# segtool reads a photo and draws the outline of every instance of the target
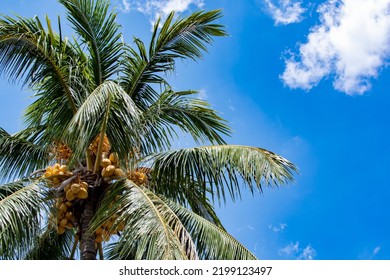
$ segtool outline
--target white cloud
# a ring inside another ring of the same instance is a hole
[[[285,25],[293,23],[299,22],[303,19],[302,14],[307,10],[302,7],[302,1],[286,0],[264,0],[265,5],[268,12],[271,15],[275,22],[275,25]]]
[[[381,249],[380,245],[379,247],[378,245],[373,251],[373,256],[377,255],[380,251]]]
[[[126,13],[130,12],[131,8],[131,6],[129,2],[127,1],[129,0],[122,0],[122,5],[120,5],[120,8],[122,12]]]
[[[286,59],[285,70],[281,77],[285,84],[292,88],[300,88],[308,90],[317,85],[322,79],[330,76],[334,78],[333,86],[337,90],[350,94],[362,94],[371,88],[371,79],[377,77],[380,69],[386,66],[390,52],[390,0],[329,0],[323,4],[317,10],[320,15],[320,24],[311,28],[306,44],[299,44],[299,55],[292,55]]]
[[[296,243],[291,243],[285,247],[279,250],[279,254],[289,259],[306,260],[310,260],[314,259],[316,255],[316,251],[315,250],[311,245],[307,245],[305,248],[301,248],[300,245],[298,241],[294,242]]]
[[[154,24],[159,17],[165,18],[172,10],[178,13],[181,13],[187,10],[193,5],[201,9],[204,5],[204,0],[148,0],[144,1],[138,0],[122,0],[122,6],[123,6],[122,10],[128,12],[132,10],[135,10],[144,14],[148,16],[150,19],[151,24]]]
[[[202,100],[206,100],[207,98],[208,97],[205,89],[200,89],[198,92],[198,98]]]
[[[284,230],[287,226],[288,225],[284,223],[280,223],[276,226],[272,225],[269,225],[269,229],[270,229],[274,232],[276,233],[281,232],[285,231]]]

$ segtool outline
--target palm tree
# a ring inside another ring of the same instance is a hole
[[[162,24],[159,20],[155,23],[149,47],[137,38],[132,46],[124,42],[113,10],[107,0],[58,0],[66,9],[68,22],[76,34],[72,40],[63,36],[60,17],[55,31],[48,17],[43,23],[38,17],[30,18],[2,15],[0,19],[0,72],[12,81],[20,82],[34,92],[34,101],[25,109],[25,129],[12,135],[0,128],[0,175],[3,183],[0,187],[0,259],[94,259],[98,257],[110,259],[255,259],[254,255],[224,229],[214,210],[213,202],[238,198],[243,187],[254,192],[263,188],[283,185],[291,181],[296,168],[290,161],[262,148],[226,144],[222,136],[230,136],[229,125],[204,101],[196,98],[196,91],[174,91],[165,75],[174,70],[176,59],[200,59],[215,36],[226,36],[222,26],[214,22],[222,16],[219,10],[195,12],[187,17],[174,20],[175,16],[172,12]],[[171,150],[171,145],[177,137],[179,130],[191,135],[200,147]]]

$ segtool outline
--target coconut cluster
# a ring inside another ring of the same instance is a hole
[[[55,141],[54,144],[52,151],[56,160],[59,161],[63,160],[67,161],[70,157],[72,153],[72,151],[68,145],[61,141]]]
[[[67,165],[61,165],[57,163],[52,166],[48,166],[45,171],[44,176],[43,174],[42,178],[46,178],[53,183],[54,187],[58,187],[61,182],[68,177],[73,175],[73,173],[69,171],[68,170]]]
[[[64,191],[57,199],[56,205],[57,209],[57,234],[63,234],[66,229],[71,229],[74,227],[75,221],[73,213],[74,213],[74,206],[73,202],[77,200],[83,200],[88,198],[88,183],[83,181],[79,182],[72,182],[65,186]]]
[[[107,158],[107,153],[103,153],[102,159],[100,163],[101,168],[101,175],[103,178],[116,177],[125,177],[125,175],[124,171],[120,168],[119,163],[118,157],[116,153],[111,153]]]
[[[98,135],[92,142],[89,146],[89,148],[88,148],[91,153],[96,155],[98,152],[98,148],[100,140],[100,135]],[[104,135],[102,147],[102,152],[105,153],[109,152],[111,148],[111,146],[108,138],[107,135]]]
[[[87,199],[89,195],[89,184],[84,180],[89,180],[77,172],[73,173],[69,171],[67,165],[62,165],[70,158],[72,151],[67,145],[61,142],[55,142],[54,145],[53,153],[58,162],[51,166],[47,167],[42,177],[48,180],[52,183],[50,187],[58,188],[58,197],[56,198],[55,205],[57,212],[55,217],[57,228],[57,233],[61,235],[77,226],[80,213],[80,201]],[[147,185],[148,181],[148,170],[141,168],[124,171],[121,167],[119,161],[118,154],[111,151],[111,146],[107,136],[105,134],[101,152],[100,168],[99,172],[104,181],[108,183],[121,178],[127,178],[138,185]],[[122,213],[115,213],[112,217],[101,225],[95,232],[95,240],[97,244],[101,243],[110,239],[112,235],[119,234],[125,228],[125,222],[117,219]],[[88,147],[89,153],[97,158],[100,136],[99,134]],[[111,202],[110,207],[114,206],[120,198],[120,194]],[[135,150],[133,155],[136,156],[136,150]]]
[[[118,234],[123,230],[125,226],[125,222],[124,221],[118,222],[117,220],[119,216],[119,214],[114,214],[111,218],[101,225],[95,232],[95,240],[98,244],[104,241],[108,241],[111,237],[113,235]],[[115,203],[119,203],[118,202],[120,195],[117,195],[114,200],[110,203],[110,207],[113,207]]]
[[[127,178],[135,183],[135,184],[140,185],[145,185],[148,181],[147,171],[144,169],[140,168],[133,171],[128,171],[127,176]]]
[[[72,229],[74,226],[75,220],[73,212],[73,203],[69,201],[62,197],[58,197],[56,201],[57,215],[57,233],[60,235],[64,233],[65,233],[66,229]]]

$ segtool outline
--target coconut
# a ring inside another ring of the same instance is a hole
[[[64,191],[65,193],[69,191],[71,189],[71,185],[69,184],[64,187]]]
[[[107,158],[106,158],[102,159],[102,160],[100,164],[101,167],[105,168],[110,165],[112,164],[111,160]]]
[[[97,235],[95,239],[95,242],[100,243],[102,243],[104,239],[102,235]]]
[[[60,172],[66,173],[67,171],[67,165],[61,165],[59,171],[60,169]]]
[[[109,156],[110,161],[114,164],[117,164],[118,162],[118,157],[117,153],[111,153]]]
[[[80,188],[80,189],[76,196],[78,197],[76,198],[82,199],[86,199],[88,196],[88,191],[83,188]]]
[[[61,220],[59,224],[61,227],[65,227],[67,225],[68,221],[68,219],[65,218],[61,219]]]
[[[88,183],[86,182],[81,182],[80,185],[80,187],[86,189],[84,190],[88,190]]]
[[[65,231],[66,230],[65,227],[61,227],[61,226],[57,228],[57,233],[60,235],[62,235]]]
[[[60,211],[64,213],[67,212],[67,208],[68,208],[66,204],[64,203],[62,203],[59,208]]]
[[[70,188],[66,193],[66,199],[69,201],[71,201],[75,199],[75,195]]]
[[[73,228],[73,224],[70,222],[68,222],[65,226],[65,228],[70,229],[72,229]]]
[[[73,213],[70,211],[69,211],[65,213],[65,218],[69,220],[71,220],[73,217]]]
[[[126,176],[124,172],[121,168],[116,168],[114,172],[114,175],[120,177],[124,177]]]
[[[113,165],[110,165],[105,168],[107,177],[114,175],[114,173],[116,169],[117,168]]]
[[[79,192],[80,188],[80,184],[75,183],[71,185],[71,191],[76,194]]]

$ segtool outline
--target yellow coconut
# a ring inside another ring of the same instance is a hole
[[[65,173],[67,172],[67,165],[61,165],[59,171]]]
[[[73,224],[70,222],[68,222],[65,226],[65,228],[70,229],[72,229],[73,228]]]
[[[75,195],[70,188],[66,193],[66,199],[69,201],[71,201],[75,199]]]
[[[100,243],[101,243],[105,240],[104,239],[102,235],[97,235],[95,239],[95,242]]]
[[[52,166],[48,166],[46,169],[46,173],[47,172],[51,174],[53,173],[53,169]]]
[[[62,235],[65,231],[66,230],[65,227],[58,227],[57,229],[57,233],[60,235]]]
[[[114,175],[120,177],[124,177],[126,176],[124,172],[121,168],[116,168],[114,172]]]
[[[117,164],[118,162],[118,157],[117,153],[112,153],[109,155],[109,159],[112,163],[113,164]]]
[[[73,206],[73,203],[69,201],[66,201],[65,203],[68,207],[68,208]]]
[[[84,190],[88,190],[88,183],[86,182],[81,182],[80,185],[80,187],[86,189]]]
[[[71,185],[69,184],[64,187],[64,191],[65,193],[69,191],[71,189]]]
[[[59,208],[60,211],[64,213],[67,212],[67,208],[68,208],[66,204],[64,203],[62,203]]]
[[[75,183],[71,185],[71,191],[76,194],[80,191],[80,184]]]
[[[88,191],[83,188],[80,188],[79,192],[76,194],[77,198],[82,199],[86,199],[88,196]]]
[[[51,173],[56,174],[58,174],[59,170],[60,172],[61,165],[58,163],[56,163],[53,167],[53,172]]]
[[[110,165],[105,168],[105,169],[107,173],[106,173],[108,177],[114,175],[114,173],[116,169],[117,168],[113,165]]]
[[[65,217],[65,213],[60,211],[61,212],[58,212],[57,218],[58,222],[63,218]]]
[[[68,219],[65,218],[61,219],[61,220],[59,224],[61,227],[65,227],[67,225],[68,221]]]
[[[111,160],[107,158],[106,158],[102,159],[102,160],[100,164],[101,167],[105,168],[110,165],[112,164]]]
[[[65,213],[65,218],[69,220],[71,220],[73,217],[73,213],[70,211],[69,211]]]

